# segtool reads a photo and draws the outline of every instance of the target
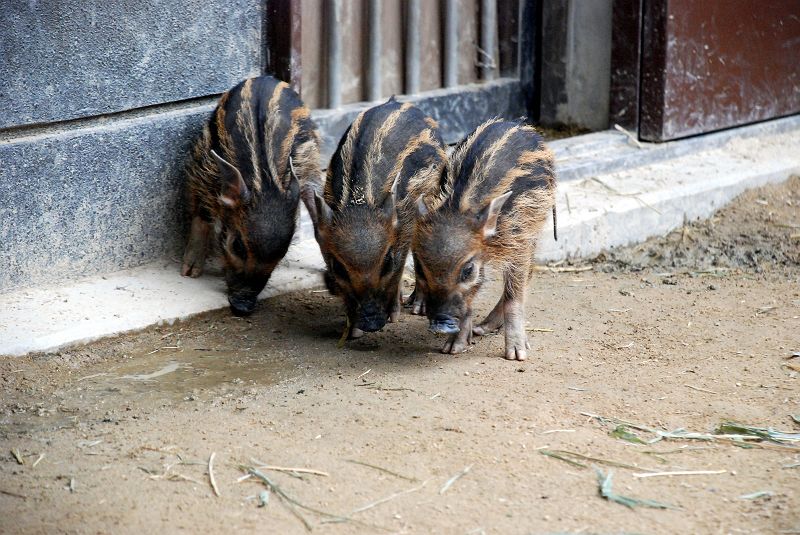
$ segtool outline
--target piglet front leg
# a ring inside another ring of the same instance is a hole
[[[504,318],[504,298],[502,295],[498,302],[483,322],[473,327],[473,334],[476,336],[483,336],[498,331],[503,326]]]
[[[524,302],[520,299],[506,301],[504,305],[505,327],[505,358],[509,360],[517,360],[522,361],[527,359],[527,351],[530,347],[524,325]]]
[[[411,314],[416,315],[426,315],[425,295],[417,282],[412,293],[403,305],[411,308]]]
[[[402,288],[399,284],[398,287],[396,299],[394,299],[390,308],[390,312],[388,320],[391,324],[392,323],[398,322],[403,302],[402,299]]]
[[[473,340],[473,331],[472,326],[473,322],[471,313],[470,313],[460,320],[459,325],[460,330],[456,333],[452,334],[442,349],[442,353],[449,354],[456,354],[464,352]]]

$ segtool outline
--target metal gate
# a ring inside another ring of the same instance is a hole
[[[439,121],[446,141],[455,142],[485,120],[495,116],[516,117],[528,115],[533,99],[533,63],[535,44],[535,4],[529,0],[269,0],[265,16],[266,70],[291,83],[314,113],[323,135],[323,156],[327,159],[347,126],[361,110],[392,95],[412,101]]]

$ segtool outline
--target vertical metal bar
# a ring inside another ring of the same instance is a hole
[[[497,0],[497,32],[498,68],[495,74],[499,77],[519,77],[518,62],[518,49],[520,0]]]
[[[541,73],[542,51],[542,18],[544,0],[521,0],[520,4],[519,27],[519,66],[520,80],[527,110],[528,119],[533,122],[538,122],[541,115]]]
[[[374,101],[380,99],[382,94],[381,81],[381,10],[382,0],[370,0],[368,7],[368,61],[367,100]]]
[[[612,15],[612,38],[609,122],[635,132],[639,127],[640,80],[642,16],[644,0],[614,0]]]
[[[481,80],[488,81],[492,80],[496,77],[497,63],[495,55],[497,24],[497,9],[496,0],[481,0],[481,21],[480,30],[481,34],[480,38],[481,44],[479,51],[479,63],[481,66]]]
[[[341,106],[341,36],[340,32],[341,16],[341,8],[339,0],[326,0],[325,9],[325,18],[327,41],[327,95],[329,108],[337,108]]]
[[[274,0],[265,0],[261,18],[261,37],[262,41],[261,54],[261,74],[270,74],[274,72],[275,52],[276,46],[274,42],[274,26],[273,21],[275,17],[276,8]]]
[[[291,0],[289,9],[291,13],[290,31],[290,48],[289,69],[290,73],[289,82],[293,88],[298,94],[302,94],[302,27],[302,4],[301,0]]]
[[[264,51],[264,72],[269,73],[288,83],[299,93],[301,92],[302,58],[301,52],[302,32],[302,0],[269,0],[265,5],[263,34],[265,38],[266,47]]]
[[[444,27],[444,87],[452,87],[458,85],[458,0],[445,0]]]
[[[408,0],[406,3],[407,10],[406,17],[405,56],[405,93],[410,94],[419,93],[420,87],[420,0]]]
[[[667,27],[670,6],[668,0],[655,1],[643,1],[641,29],[641,49],[639,81],[639,139],[649,141],[664,141],[671,138],[668,132],[668,124],[667,113],[669,109],[665,107],[666,99],[668,67],[669,63],[668,52],[669,45]]]

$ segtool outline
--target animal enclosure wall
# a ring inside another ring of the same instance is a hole
[[[421,108],[441,121],[448,141],[454,142],[484,120],[495,115],[517,117],[526,114],[525,85],[517,77],[518,18],[532,2],[504,0],[196,0],[113,0],[97,3],[72,0],[5,2],[0,10],[0,202],[0,292],[65,281],[179,256],[184,241],[183,168],[188,151],[222,92],[247,77],[270,72],[292,83],[307,101],[323,133],[324,155],[329,155],[347,125],[370,99],[409,94]],[[340,93],[336,106],[330,106],[330,68],[337,65]],[[489,34],[480,28],[493,28],[488,62],[477,49]],[[338,35],[338,61],[331,62],[332,31]],[[408,65],[417,65],[416,88],[410,82]],[[409,24],[408,6],[416,6],[415,24]],[[458,28],[446,22],[456,13]],[[380,55],[370,44],[378,36]],[[377,84],[374,77],[375,65],[381,66]],[[414,49],[418,60],[408,63]],[[339,14],[334,25],[329,14]]]
[[[190,144],[213,107],[217,95],[242,79],[262,72],[262,7],[259,0],[183,0],[179,3],[160,0],[114,0],[106,2],[84,2],[80,0],[55,0],[36,2],[3,2],[0,11],[0,228],[0,292],[42,283],[53,283],[137,265],[174,254],[183,240],[181,200],[182,167]]]

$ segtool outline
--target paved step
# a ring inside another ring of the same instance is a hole
[[[546,229],[539,247],[540,259],[548,261],[558,260],[568,257],[590,257],[612,247],[630,245],[654,236],[663,235],[680,226],[687,220],[707,217],[747,189],[785,180],[793,174],[800,174],[800,128],[765,135],[741,138],[734,137],[714,148],[658,160],[648,164],[608,173],[588,173],[581,178],[560,182],[558,196],[559,242],[553,242],[552,229]]]

